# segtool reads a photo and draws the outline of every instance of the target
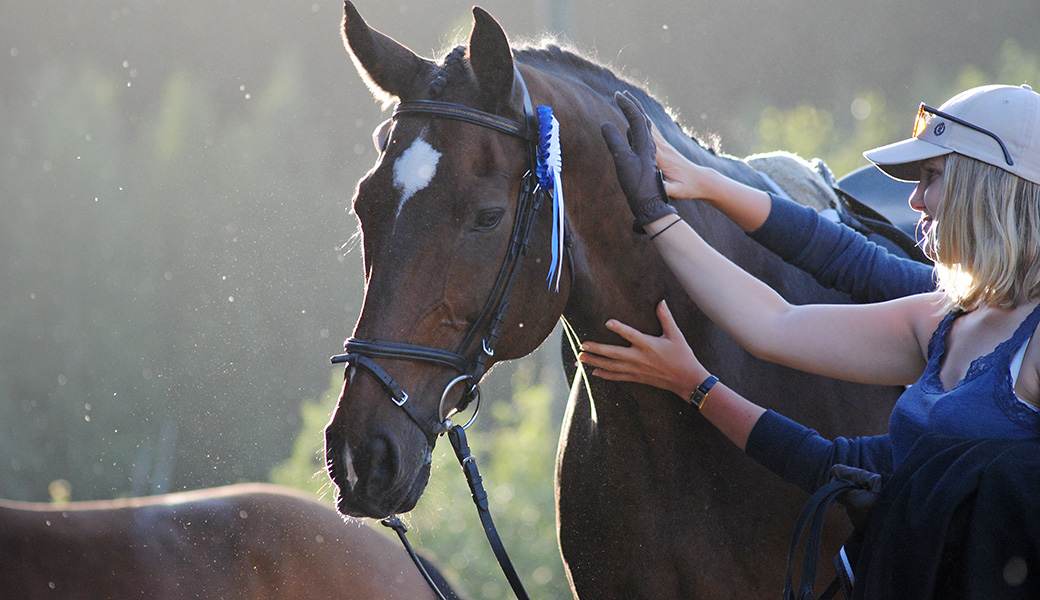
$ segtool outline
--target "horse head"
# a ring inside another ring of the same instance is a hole
[[[479,379],[494,362],[526,355],[550,334],[570,295],[571,268],[565,264],[558,290],[549,288],[551,207],[530,211],[518,205],[541,202],[532,178],[529,96],[502,28],[488,13],[477,7],[468,47],[459,47],[438,63],[424,58],[366,24],[348,1],[342,28],[346,46],[361,76],[379,100],[400,100],[394,118],[377,132],[378,162],[358,184],[352,207],[361,224],[365,282],[364,305],[342,360],[348,371],[337,409],[326,430],[326,454],[330,475],[339,489],[338,507],[345,514],[378,518],[412,509],[429,479],[432,448],[447,416],[470,398]]]

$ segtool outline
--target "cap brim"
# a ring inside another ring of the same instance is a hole
[[[950,149],[925,141],[915,138],[910,138],[905,140],[864,152],[863,156],[892,178],[904,181],[919,181],[920,175],[918,163],[925,160],[951,153]]]

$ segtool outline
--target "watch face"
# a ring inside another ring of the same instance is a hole
[[[695,389],[691,395],[690,400],[691,404],[700,409],[702,406],[709,391],[719,380],[715,375],[709,375],[708,378]]]

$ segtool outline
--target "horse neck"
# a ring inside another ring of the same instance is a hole
[[[574,271],[573,284],[563,313],[582,339],[605,339],[603,325],[608,318],[616,318],[645,331],[656,326],[652,306],[645,298],[663,298],[674,279],[661,262],[655,250],[647,245],[646,237],[633,234],[631,213],[613,174],[613,163],[600,132],[603,121],[616,118],[613,99],[600,97],[583,98],[578,94],[559,94],[560,86],[554,86],[553,108],[560,121],[564,160],[563,173],[567,222],[571,241],[571,261]]]
[[[696,164],[714,169],[732,179],[762,190],[763,182],[760,175],[743,160],[711,150],[700,141],[687,135],[675,122],[669,119],[663,122],[658,119],[654,119],[655,124],[669,142],[687,158]]]
[[[675,308],[686,296],[646,236],[631,232],[632,214],[613,174],[613,161],[601,136],[601,123],[619,118],[612,91],[626,86],[637,96],[666,138],[692,161],[715,169],[734,179],[758,187],[763,182],[746,163],[714,152],[685,134],[658,103],[641,90],[629,86],[605,72],[586,71],[580,66],[573,71],[557,62],[548,67],[522,59],[522,71],[536,104],[550,105],[560,122],[567,226],[571,240],[571,262],[575,276],[563,313],[582,339],[617,340],[603,327],[607,319],[615,318],[645,332],[660,329],[653,308],[656,301],[667,297]],[[696,229],[707,232],[736,230],[724,216],[699,202],[684,202],[679,206],[684,218]],[[692,309],[677,317],[686,331],[695,333],[711,325],[700,312]],[[713,240],[725,252],[746,241],[738,230]]]

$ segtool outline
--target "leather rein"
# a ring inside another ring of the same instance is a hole
[[[505,322],[511,296],[522,261],[530,244],[532,230],[547,191],[539,185],[536,173],[538,156],[538,120],[525,81],[514,65],[514,76],[522,91],[525,119],[522,123],[456,103],[426,100],[401,101],[394,111],[391,120],[415,115],[460,121],[491,129],[524,140],[528,149],[529,168],[521,178],[515,219],[506,255],[484,307],[455,351],[402,342],[348,338],[345,343],[345,353],[331,357],[332,364],[345,363],[345,378],[352,379],[358,367],[373,376],[394,403],[403,410],[424,433],[432,449],[439,435],[447,433],[467,480],[486,534],[498,561],[517,598],[527,600],[527,595],[494,527],[479,473],[465,438],[465,431],[474,421],[479,411],[480,392],[479,381],[486,371],[488,360],[493,356]],[[377,363],[376,358],[417,361],[451,368],[460,374],[446,385],[441,397],[436,418],[424,415],[409,400],[409,395],[391,375]],[[395,530],[424,577],[439,597],[443,596],[418,559],[404,535],[406,528],[395,515],[382,521],[384,525]],[[465,408],[475,400],[477,408],[465,426],[454,425],[449,417]],[[460,384],[465,385],[461,401],[451,406],[450,391]],[[479,336],[481,346],[472,358],[465,354]]]

